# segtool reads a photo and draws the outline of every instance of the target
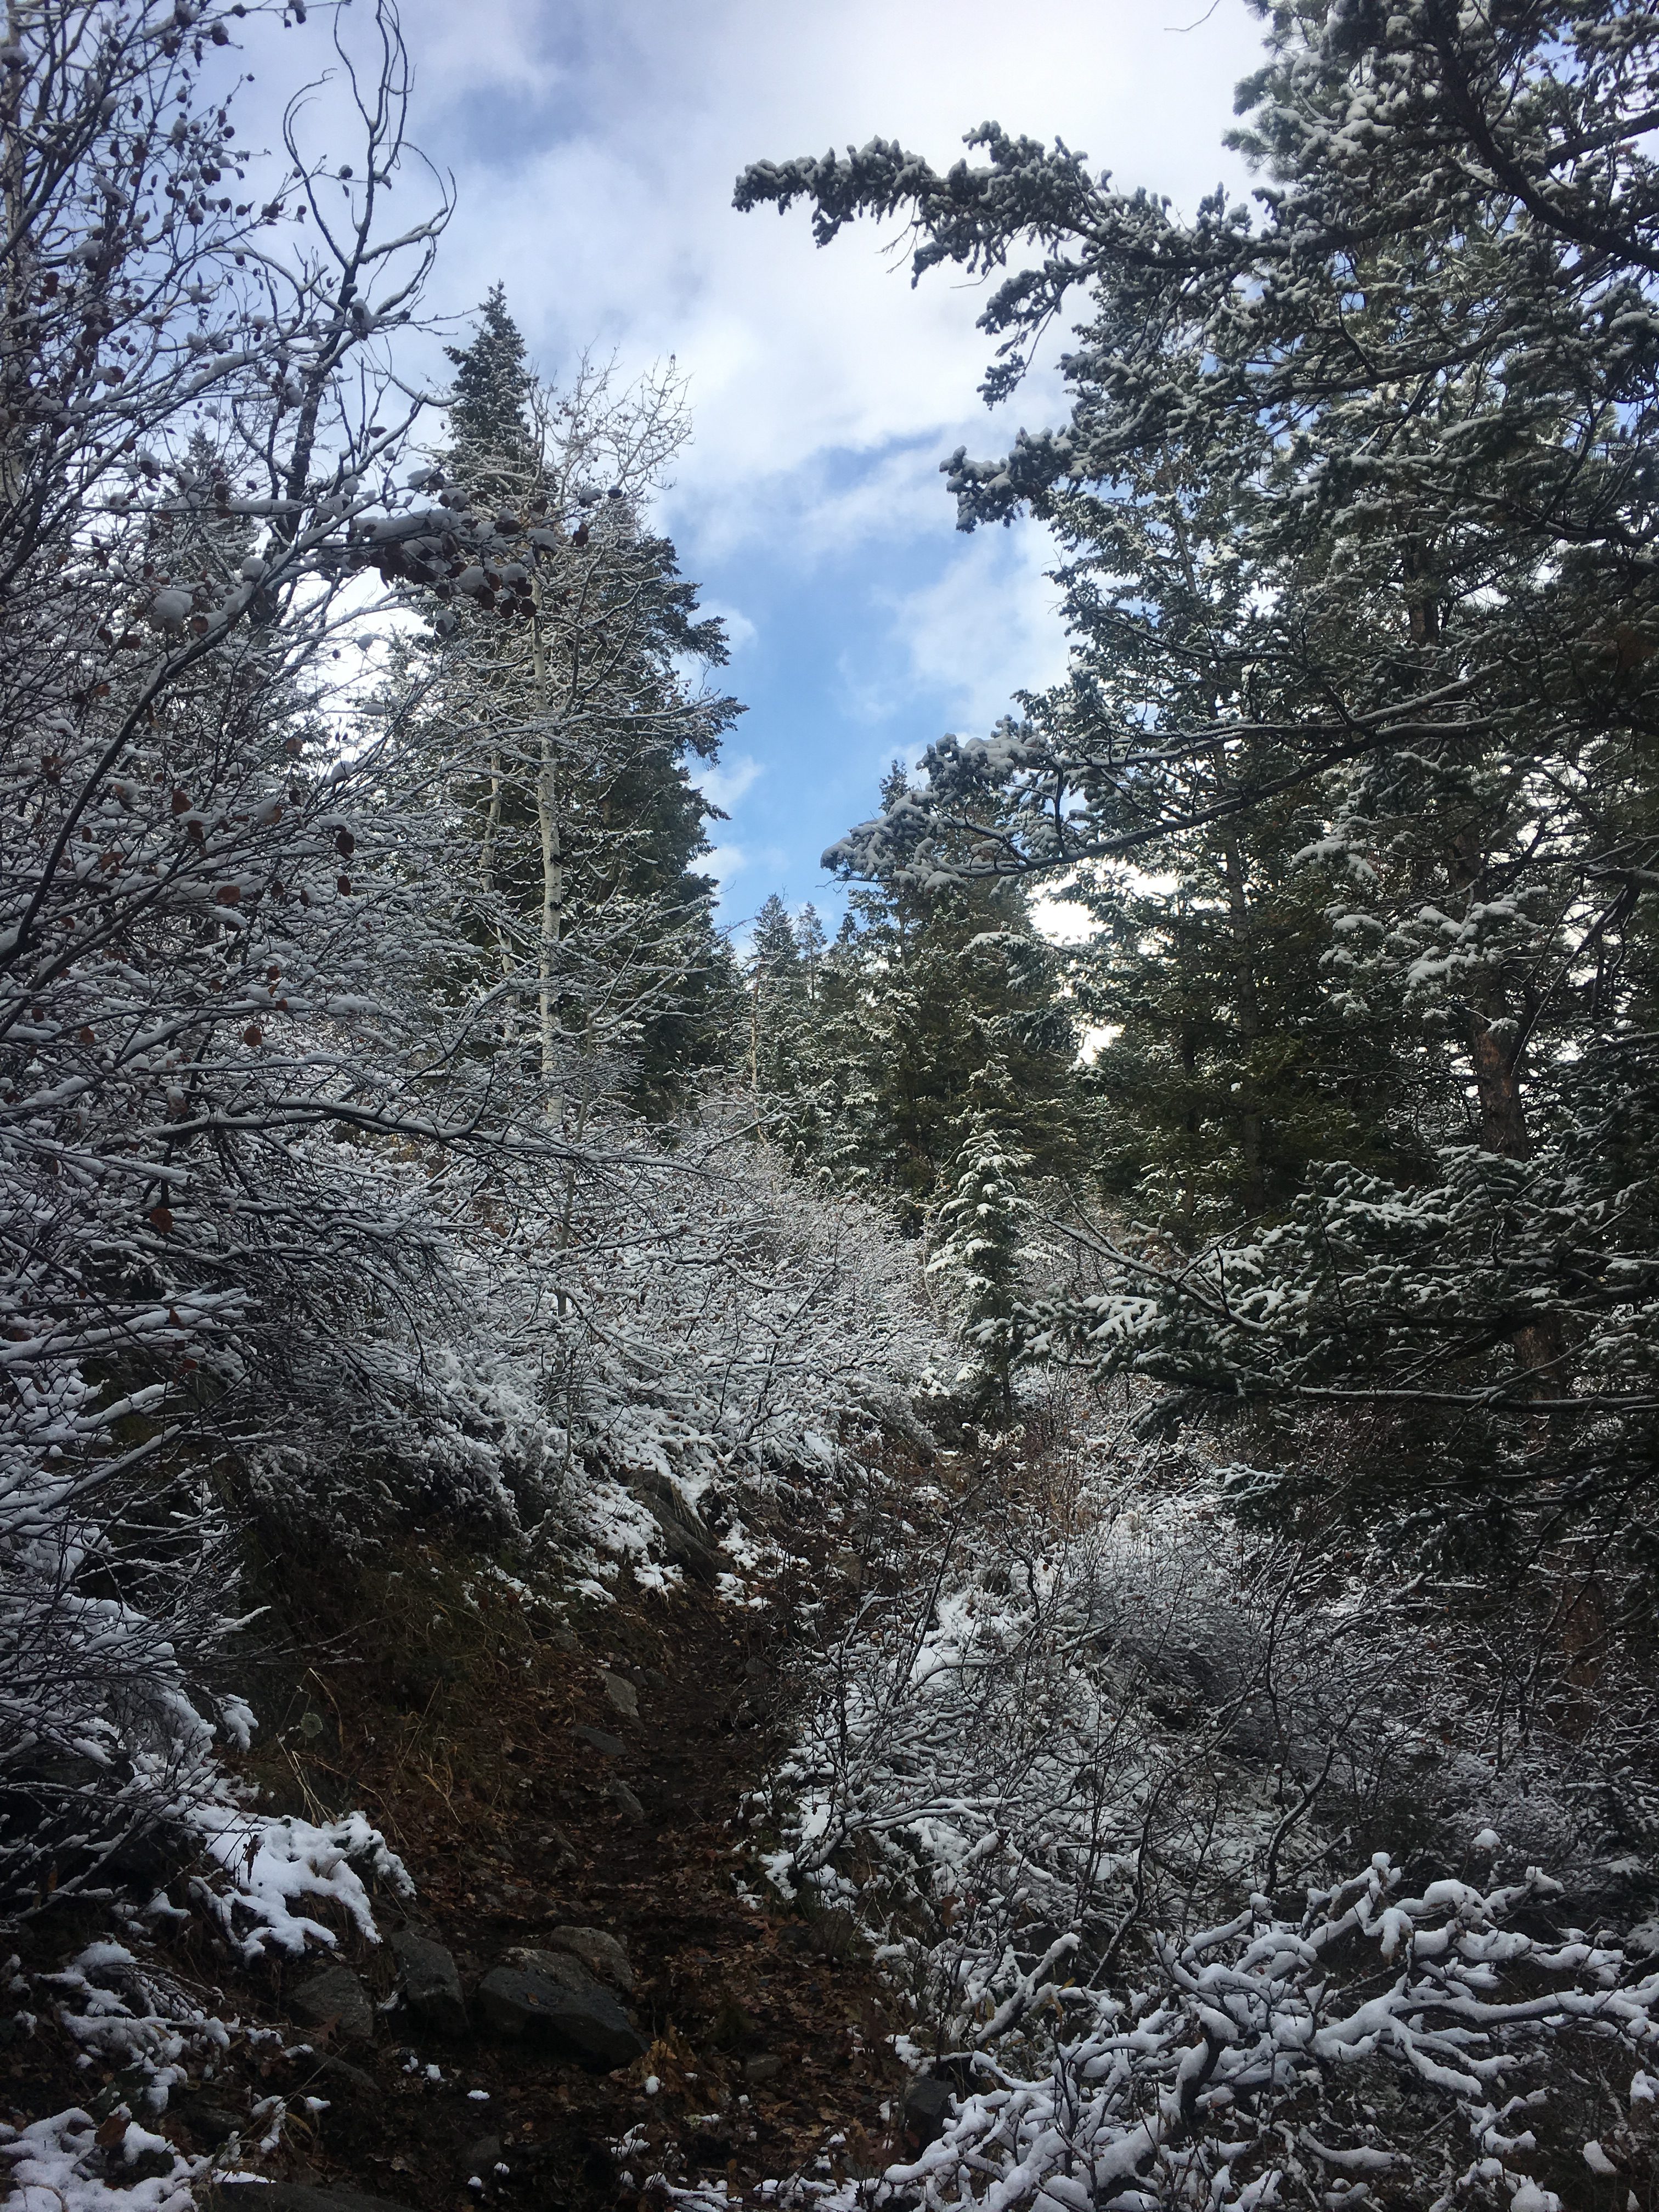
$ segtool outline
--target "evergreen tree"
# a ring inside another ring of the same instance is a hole
[[[1368,1404],[1412,1431],[1426,1480],[1450,1461],[1490,1499],[1600,1502],[1615,1520],[1654,1444],[1655,1132],[1632,1099],[1659,1092],[1659,1065],[1644,1033],[1659,827],[1650,763],[1659,726],[1654,429],[1659,420],[1659,173],[1649,134],[1659,20],[1631,0],[1559,0],[1503,10],[1278,0],[1237,142],[1264,177],[1255,214],[1217,195],[1188,223],[1148,194],[1116,192],[1072,152],[983,128],[984,164],[939,174],[892,144],[750,171],[741,202],[811,200],[823,241],[859,210],[914,216],[919,272],[942,261],[992,271],[1027,246],[1038,260],[1002,280],[982,318],[1001,346],[987,394],[1007,395],[1036,336],[1069,297],[1086,303],[1070,355],[1071,420],[984,463],[955,455],[950,477],[966,526],[1030,509],[1055,530],[1076,656],[1069,681],[985,741],[936,744],[918,786],[836,849],[840,865],[900,886],[1152,862],[1171,888],[1096,887],[1115,931],[1092,996],[1125,1030],[1103,1073],[1110,1176],[1158,1193],[1166,1224],[1191,1193],[1190,1260],[1122,1238],[1116,1285],[1074,1318],[1074,1340],[1109,1362],[1218,1397]],[[1162,1106],[1123,1065],[1150,1029],[1173,1068]]]
[[[974,1356],[970,1378],[979,1410],[994,1406],[1006,1419],[1013,1408],[1012,1376],[1018,1347],[1017,1317],[1026,1276],[1033,1207],[1027,1190],[1033,1156],[1021,1148],[1016,1133],[1021,1118],[1006,1066],[995,1060],[977,1071],[969,1084],[968,1103],[956,1122],[957,1150],[943,1178],[944,1194],[932,1212],[928,1272],[946,1285],[959,1333]]]
[[[486,854],[487,907],[477,921],[481,947],[500,964],[505,1038],[540,1060],[550,1105],[581,1121],[596,1098],[619,1093],[653,1114],[667,1110],[692,1073],[725,1052],[729,983],[712,922],[713,881],[699,871],[708,809],[690,772],[713,757],[737,704],[685,682],[687,661],[717,666],[726,657],[719,625],[697,619],[695,590],[678,576],[673,546],[644,527],[643,506],[687,430],[675,385],[659,380],[623,392],[584,365],[570,391],[555,396],[538,385],[499,285],[485,301],[472,342],[450,353],[456,368],[447,502],[491,511],[509,546],[470,599],[457,599],[435,683],[434,706],[477,729],[475,815]],[[536,579],[507,556],[514,532],[525,532],[537,553]]]
[[[497,282],[479,307],[477,326],[467,345],[444,349],[455,372],[448,398],[452,462],[461,474],[475,483],[479,471],[503,471],[503,487],[533,464],[535,437],[530,404],[536,386],[523,337],[507,310],[504,286]]]
[[[816,914],[792,926],[781,902],[769,900],[757,933],[755,957],[774,979],[773,1046],[762,1060],[762,1098],[770,1103],[783,1141],[843,1185],[859,1183],[889,1193],[908,1233],[918,1233],[958,1150],[963,1101],[989,1065],[1002,1068],[1018,1106],[1019,1137],[1039,1176],[1065,1176],[1077,1165],[1077,1030],[1055,953],[1034,928],[1018,884],[944,884],[936,892],[881,885],[855,889],[835,944],[825,950]],[[902,805],[908,784],[896,764],[882,786],[889,806]]]

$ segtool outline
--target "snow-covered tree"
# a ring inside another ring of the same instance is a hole
[[[568,391],[556,393],[535,380],[498,287],[469,346],[451,350],[458,369],[444,460],[450,508],[506,520],[527,537],[524,555],[461,576],[422,661],[430,685],[422,709],[453,730],[483,850],[477,933],[496,966],[502,1031],[538,1058],[550,1113],[580,1125],[596,1098],[624,1091],[661,1110],[687,1073],[714,1055],[721,964],[710,922],[713,883],[696,871],[708,809],[689,772],[712,757],[737,705],[682,672],[692,661],[711,670],[726,657],[719,624],[696,619],[695,590],[678,578],[672,546],[648,529],[647,505],[689,431],[680,388],[670,376],[622,390],[611,372],[582,365]]]
[[[1215,195],[1191,218],[1092,173],[1081,155],[986,126],[971,142],[987,158],[940,173],[890,143],[748,171],[739,204],[811,202],[822,242],[860,211],[912,218],[919,275],[943,263],[1000,276],[981,319],[1000,346],[987,396],[1006,398],[1049,322],[1077,305],[1069,421],[991,460],[947,464],[965,527],[1029,511],[1054,531],[1075,652],[1068,680],[985,739],[937,743],[911,787],[835,850],[838,866],[898,884],[1091,872],[1139,855],[1174,887],[1102,878],[1095,897],[1134,933],[1103,998],[1155,947],[1180,1054],[1158,1144],[1146,1143],[1146,1098],[1108,1054],[1106,1146],[1127,1164],[1203,1152],[1205,1113],[1226,1139],[1200,1261],[1176,1203],[1115,1240],[1116,1289],[1071,1332],[1074,1346],[1222,1403],[1262,1396],[1389,1405],[1426,1471],[1448,1444],[1493,1495],[1595,1503],[1626,1521],[1624,1467],[1651,1460],[1652,1155],[1647,1117],[1656,813],[1650,760],[1656,708],[1653,430],[1659,404],[1659,181],[1647,128],[1659,30],[1631,0],[1453,11],[1429,0],[1389,7],[1266,4],[1267,64],[1243,89],[1237,143],[1261,178],[1253,209]],[[1206,1101],[1192,1009],[1228,962],[1217,1066],[1227,1101]],[[1294,969],[1273,971],[1265,892],[1297,934]]]
[[[944,1190],[929,1219],[928,1273],[939,1281],[972,1358],[979,1393],[1006,1416],[1012,1411],[1012,1373],[1018,1350],[1016,1320],[1023,1291],[1030,1284],[1034,1207],[1027,1188],[1034,1161],[1018,1142],[1018,1115],[1006,1067],[994,1062],[978,1071],[969,1084],[956,1151],[944,1175]]]

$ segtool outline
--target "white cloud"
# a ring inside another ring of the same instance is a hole
[[[715,847],[698,862],[699,872],[712,877],[724,888],[750,866],[750,856],[738,844],[728,843]]]
[[[1188,205],[1236,163],[1218,149],[1235,78],[1255,59],[1259,33],[1240,0],[1226,0],[1200,32],[1171,36],[1188,0],[1028,0],[1014,36],[1001,0],[843,0],[819,10],[778,8],[773,0],[711,0],[694,9],[664,9],[653,0],[550,0],[521,9],[457,9],[451,0],[410,0],[404,15],[419,70],[413,135],[459,175],[462,196],[438,279],[463,313],[497,276],[548,369],[586,344],[617,345],[631,365],[673,354],[691,379],[697,441],[683,465],[671,520],[683,538],[727,542],[763,526],[770,492],[829,453],[878,457],[872,496],[825,501],[824,527],[891,530],[891,488],[920,489],[947,437],[994,442],[975,391],[988,347],[974,325],[984,294],[939,271],[912,293],[902,252],[884,257],[877,228],[862,223],[823,253],[814,251],[804,211],[737,216],[729,205],[735,173],[748,162],[892,135],[940,163],[957,157],[962,131],[992,114],[1013,129],[1052,135]],[[894,441],[925,441],[928,460],[911,476],[885,453]]]
[[[969,537],[931,583],[893,603],[893,634],[903,643],[913,686],[941,699],[965,732],[981,732],[1010,710],[1013,693],[1022,688],[1039,691],[1060,678],[1066,665],[1066,639],[1056,608],[1057,591],[1043,570],[1054,550],[1042,533],[992,531]]]
[[[708,769],[693,779],[704,795],[715,805],[729,814],[764,772],[763,764],[746,755],[725,753],[718,765]]]

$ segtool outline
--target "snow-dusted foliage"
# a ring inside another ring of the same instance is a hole
[[[1572,2201],[1535,2179],[1550,2078],[1577,2063],[1620,2085],[1555,2150],[1550,2173],[1643,2176],[1655,2149],[1652,2077],[1642,2069],[1659,2037],[1659,1972],[1613,1946],[1523,1931],[1559,1891],[1539,1871],[1500,1889],[1444,1879],[1417,1891],[1382,1852],[1362,1875],[1309,1893],[1304,1911],[1287,1918],[1261,1894],[1224,1922],[1188,1932],[1155,1932],[1121,1996],[1086,1985],[1056,1990],[1054,2057],[1042,2073],[980,2057],[938,2142],[884,2179],[930,2207],[1033,2201],[1075,2211],[1151,2212],[1152,2207],[1256,2208],[1276,2204],[1382,2202],[1450,2212],[1455,2205],[1559,2212]]]
[[[808,204],[822,244],[861,214],[913,221],[916,274],[953,264],[988,279],[988,398],[1006,397],[1054,320],[1073,313],[1067,420],[991,459],[945,464],[964,526],[1031,514],[1055,533],[1073,653],[1066,680],[983,738],[945,738],[829,859],[907,896],[973,878],[1045,876],[1094,908],[1101,938],[1077,958],[1080,988],[1119,1042],[1097,1064],[1104,1171],[1124,1220],[1103,1296],[1055,1320],[1048,1346],[1170,1382],[1212,1404],[1296,1397],[1389,1407],[1426,1504],[1455,1525],[1460,1487],[1438,1480],[1448,1456],[1504,1517],[1536,1510],[1547,1528],[1587,1508],[1636,1555],[1652,1556],[1652,1507],[1631,1502],[1655,1455],[1654,1016],[1655,433],[1659,425],[1659,179],[1650,127],[1659,26],[1639,0],[1547,0],[1525,9],[1263,2],[1264,64],[1241,89],[1237,139],[1257,178],[1249,200],[1216,192],[1188,218],[1149,191],[1121,189],[1078,152],[983,125],[946,173],[890,141],[749,169],[739,205]]]
[[[940,1462],[933,1486],[895,1496],[862,1592],[823,1607],[798,1680],[805,1725],[768,1800],[783,1832],[772,1876],[785,1893],[855,1917],[912,2012],[911,2059],[943,2069],[963,2094],[942,2141],[889,2185],[995,2201],[1114,2179],[1110,2203],[1271,2203],[1275,2159],[1291,2173],[1351,2173],[1398,2174],[1403,2203],[1428,2203],[1469,2169],[1465,2203],[1491,2202],[1524,2128],[1510,2094],[1535,2087],[1555,2030],[1583,2020],[1644,2051],[1655,1991],[1646,1955],[1659,1794],[1651,1748],[1652,1664],[1635,1630],[1620,1646],[1563,1595],[1582,1588],[1579,1563],[1562,1556],[1477,1607],[1455,1582],[1401,1581],[1382,1550],[1357,1554],[1249,1538],[1230,1510],[1254,1476],[1127,1444],[1127,1431],[1077,1452]],[[1415,2075],[1462,2117],[1420,2166],[1398,2118]],[[1427,2017],[1419,1972],[1437,1978],[1450,2009]],[[1526,1959],[1563,1978],[1561,1996],[1540,1999]],[[1577,1656],[1595,1638],[1594,1689]],[[1555,1863],[1566,1890],[1530,1870]],[[1380,1854],[1357,1884],[1345,1869]],[[1519,1913],[1525,1934],[1493,1932]]]
[[[339,575],[362,514],[404,504],[383,473],[402,433],[380,347],[408,318],[444,209],[383,237],[374,184],[399,157],[398,59],[358,110],[368,174],[313,237],[287,226],[318,204],[325,168],[289,138],[295,167],[264,201],[228,111],[198,84],[204,54],[240,33],[235,9],[43,6],[18,13],[5,71],[9,280],[19,301],[6,351],[0,527],[8,646],[0,660],[0,1288],[7,1385],[0,1422],[1,1879],[84,1879],[105,1841],[198,1775],[215,1708],[198,1686],[225,1624],[222,1455],[258,1383],[303,1365],[314,1336],[419,1276],[427,1243],[416,1213],[374,1175],[361,1140],[444,1112],[422,1086],[409,1015],[408,849],[376,747],[342,762],[320,689]]]
[[[312,159],[289,116],[283,176],[265,179],[198,73],[211,50],[259,27],[236,10],[47,3],[27,12],[3,73],[19,320],[0,397],[0,550],[7,644],[0,668],[0,1885],[11,1902],[107,1879],[133,1830],[211,1801],[214,1748],[250,1725],[225,1669],[244,1517],[358,1546],[411,1509],[551,1535],[591,1473],[695,1476],[778,1464],[903,1387],[902,1269],[872,1220],[793,1194],[732,1136],[647,1136],[617,1102],[639,1085],[643,1030],[711,951],[707,884],[684,873],[702,818],[678,755],[711,747],[727,707],[682,689],[676,654],[718,649],[641,507],[680,423],[586,385],[536,484],[450,492],[434,467],[393,472],[410,420],[386,347],[411,319],[447,207],[411,208],[386,232],[383,189],[399,164],[406,64],[389,9],[337,40],[362,143]],[[665,890],[619,890],[644,836],[622,787],[649,769],[650,804],[678,814]],[[410,644],[412,607],[449,646]],[[374,602],[377,570],[402,606]]]
[[[222,1991],[192,1987],[160,1960],[150,1923],[190,1918],[160,1895],[143,1911],[127,1906],[116,1917],[116,1934],[88,1943],[56,1971],[21,1973],[15,1954],[3,1966],[17,2026],[32,2032],[47,2013],[97,2089],[93,2112],[75,2106],[29,2124],[0,2124],[0,2168],[21,2212],[185,2212],[216,2168],[278,2148],[288,2121],[288,2100],[276,2094],[248,2098],[238,2127],[217,2157],[185,2154],[161,2130],[174,2093],[213,2079],[235,2042],[283,2056],[283,2034],[227,2012]],[[270,1948],[299,1958],[311,1945],[334,1946],[335,1931],[291,1907],[301,1899],[332,1901],[369,1942],[380,1940],[359,1869],[401,1895],[410,1887],[401,1864],[359,1814],[324,1827],[210,1805],[198,1815],[213,1871],[191,1881],[195,1898],[246,1960]]]
[[[708,1487],[732,1489],[783,1468],[831,1462],[842,1423],[908,1419],[908,1403],[945,1349],[927,1317],[918,1256],[868,1205],[816,1190],[767,1152],[708,1128],[693,1135],[647,1201],[627,1212],[631,1231],[622,1237],[603,1190],[597,1191],[579,1234],[558,1279],[570,1316],[557,1336],[564,1367],[558,1382],[576,1456],[626,1482],[638,1474],[669,1478],[694,1504]]]

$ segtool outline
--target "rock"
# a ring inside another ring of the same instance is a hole
[[[583,1926],[568,1925],[555,1928],[545,1940],[550,1949],[574,1956],[592,1974],[627,1994],[632,1994],[635,1978],[624,1946],[608,1931]]]
[[[773,2081],[783,2071],[784,2061],[781,2055],[767,2053],[752,2057],[744,2063],[744,2080],[754,2085],[762,2085]]]
[[[394,1930],[389,1940],[401,1972],[404,2002],[422,2022],[441,2036],[465,2035],[468,2025],[459,1974],[452,1954],[446,1948],[410,1929]]]
[[[938,2139],[943,2132],[955,2094],[951,2081],[932,2075],[914,2081],[903,2102],[902,2115],[906,2142],[917,2151]]]
[[[553,1826],[538,1840],[538,1848],[551,1855],[555,1860],[556,1870],[562,1871],[580,1863],[580,1856],[568,1836],[560,1828]]]
[[[646,2046],[615,1997],[593,1979],[573,1957],[550,1952],[538,1971],[499,1966],[485,1976],[477,1992],[477,2008],[481,2020],[495,2033],[505,2039],[529,2038],[548,2042],[593,2072],[609,2072],[642,2055]]]
[[[612,1705],[628,1719],[637,1721],[640,1716],[637,1690],[633,1684],[623,1676],[606,1669],[601,1669],[601,1681],[606,1695]]]
[[[659,1669],[647,1665],[631,1670],[631,1676],[637,1686],[659,1695],[665,1693],[670,1687],[668,1677]]]
[[[170,2115],[175,2112],[199,2143],[216,2148],[250,2125],[248,2116],[213,2103],[210,2099],[190,2097],[181,2101],[170,2099],[167,2109]]]
[[[492,2178],[492,2169],[503,2155],[501,2140],[498,2135],[487,2135],[477,2139],[466,2148],[460,2161],[460,2170],[464,2181],[475,2177],[488,2183]]]
[[[373,2043],[374,2017],[369,1998],[356,1976],[341,1962],[332,1960],[286,1994],[287,2008],[310,2027],[321,2031],[335,2030],[345,2041]]]
[[[641,1820],[646,1817],[643,1805],[634,1791],[619,1778],[613,1778],[609,1785],[608,1794],[624,1816],[631,1820]]]
[[[380,2085],[372,2075],[339,2057],[329,2057],[321,2059],[316,2069],[321,2079],[322,2087],[331,2099],[378,2097],[380,2094]]]
[[[574,1732],[576,1737],[605,1757],[614,1758],[624,1756],[627,1747],[623,1740],[597,1727],[584,1724],[577,1727]]]
[[[220,2182],[206,2201],[222,2212],[409,2212],[407,2208],[393,2201],[345,2187],[316,2187],[301,2184],[254,2180]]]
[[[724,1560],[706,1526],[667,1478],[643,1472],[632,1478],[637,1492],[659,1525],[666,1557],[696,1580],[713,1585],[723,1568]]]

